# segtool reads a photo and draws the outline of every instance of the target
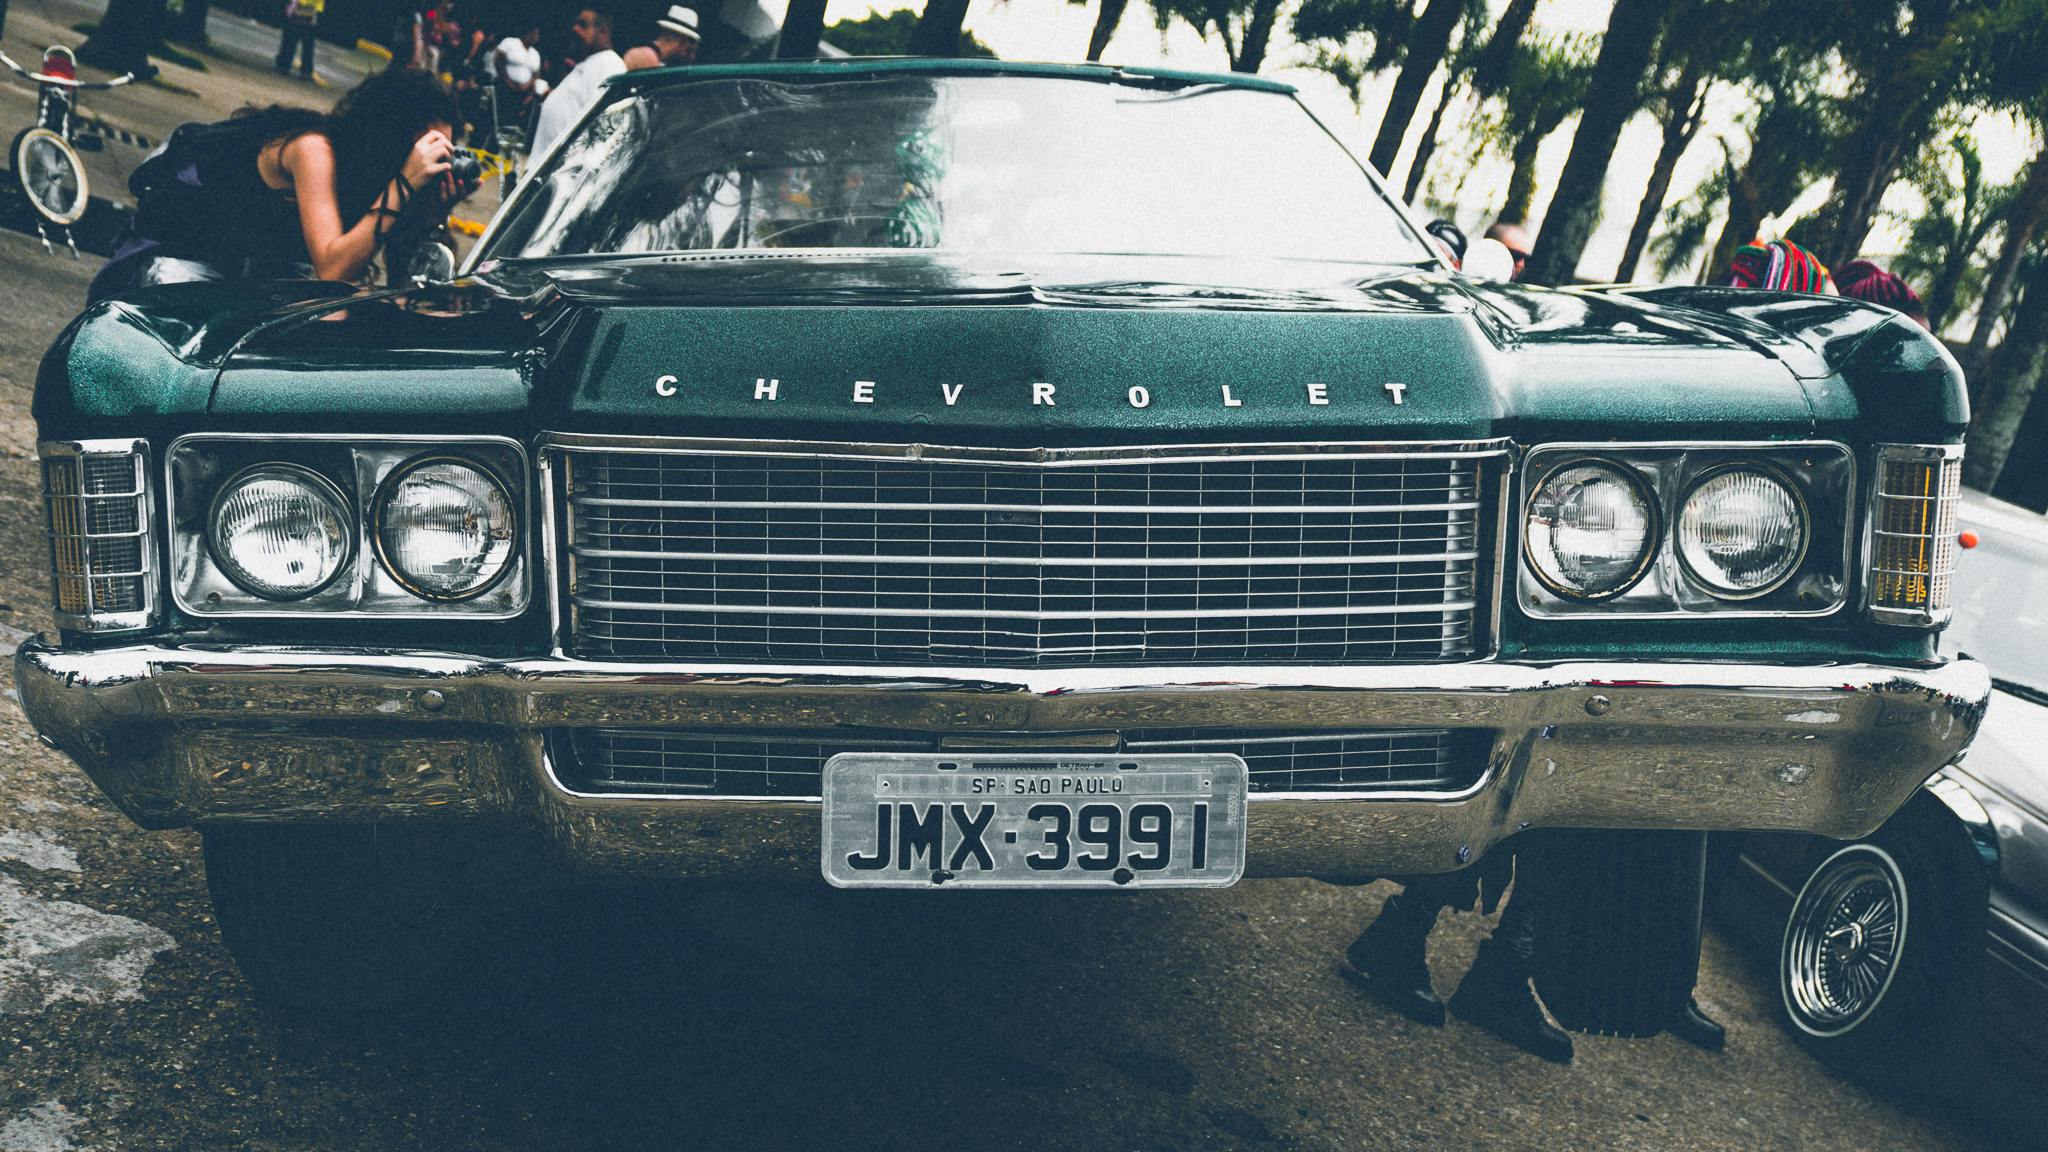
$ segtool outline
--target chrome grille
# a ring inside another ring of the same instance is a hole
[[[138,441],[117,441],[43,442],[40,446],[48,535],[51,543],[55,614],[60,627],[81,631],[139,629],[150,624],[155,597],[150,530],[146,445]]]
[[[554,766],[566,785],[580,792],[734,796],[817,797],[823,765],[833,755],[844,752],[942,752],[937,734],[913,732],[825,732],[816,734],[596,728],[560,730],[553,742]],[[1414,791],[1438,794],[1459,793],[1477,782],[1485,768],[1490,732],[1464,729],[1326,731],[1287,731],[1185,728],[1134,730],[1122,734],[1123,753],[1232,753],[1246,759],[1253,793]],[[998,736],[975,736],[976,748],[1001,747]]]
[[[1258,457],[1116,458],[1052,463],[855,457],[802,453],[745,455],[705,450],[564,452],[569,608],[576,654],[596,658],[1052,666],[1113,663],[1417,662],[1463,658],[1477,653],[1493,454],[1281,451]]]

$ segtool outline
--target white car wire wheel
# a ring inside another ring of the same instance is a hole
[[[1779,974],[1781,997],[1790,1022],[1802,1033],[1818,1039],[1836,1038],[1860,1026],[1882,1007],[1905,958],[1911,923],[1907,883],[1893,855],[1874,844],[1852,844],[1833,853],[1810,875],[1796,899],[1782,941]]]
[[[81,159],[72,145],[56,132],[44,127],[33,127],[17,135],[10,152],[10,160],[17,180],[37,213],[53,225],[68,226],[79,220],[87,211],[90,197],[87,175]]]

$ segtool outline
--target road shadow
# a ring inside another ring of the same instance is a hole
[[[1177,938],[1174,895],[838,892],[818,889],[639,889],[582,893],[545,901],[530,919],[503,932],[457,996],[402,1024],[287,1026],[280,1037],[286,1054],[309,1059],[366,1049],[411,1071],[393,1106],[471,1125],[486,1146],[649,1148],[906,1147],[940,1143],[973,1148],[1086,1146],[1092,1137],[1114,1136],[1118,1148],[1285,1147],[1293,1142],[1257,1113],[1200,1102],[1193,1070],[1166,1053],[1199,1042],[1201,963]]]

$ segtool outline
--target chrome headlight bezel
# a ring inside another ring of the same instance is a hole
[[[502,620],[520,616],[531,606],[534,565],[532,550],[536,532],[531,504],[531,472],[526,451],[518,441],[504,437],[405,435],[194,433],[175,440],[163,456],[164,510],[169,527],[168,582],[175,609],[195,618],[455,619]],[[516,538],[510,564],[488,587],[461,601],[426,599],[407,589],[378,561],[371,510],[387,476],[407,463],[426,455],[457,457],[487,473],[512,500]],[[322,476],[351,498],[353,549],[341,575],[312,595],[293,601],[268,600],[244,590],[223,572],[210,552],[205,533],[214,495],[227,480],[254,463],[298,466]]]
[[[374,547],[379,565],[399,585],[423,600],[450,604],[468,602],[486,594],[510,574],[514,567],[524,536],[518,512],[518,502],[504,480],[484,464],[461,453],[431,451],[410,458],[389,471],[380,483],[368,515],[368,536]],[[471,588],[455,593],[438,592],[423,587],[416,574],[407,574],[391,555],[386,536],[386,517],[392,500],[404,479],[421,469],[435,465],[454,465],[474,471],[496,490],[510,513],[512,539],[508,559],[485,580]]]
[[[1851,601],[1857,524],[1857,460],[1854,452],[1842,442],[1813,440],[1720,442],[1557,442],[1534,446],[1526,453],[1515,529],[1526,535],[1537,483],[1561,467],[1587,460],[1621,465],[1642,477],[1657,501],[1662,532],[1645,571],[1633,584],[1601,600],[1574,599],[1559,594],[1537,576],[1524,551],[1514,583],[1517,605],[1525,616],[1542,619],[1659,619],[1693,617],[1823,617],[1842,611]],[[1804,545],[1800,559],[1776,585],[1748,597],[1717,594],[1687,570],[1677,551],[1677,520],[1685,499],[1706,479],[1738,467],[1767,472],[1786,484],[1805,512]]]
[[[222,573],[241,590],[270,603],[295,603],[320,594],[351,568],[356,555],[356,510],[338,485],[312,468],[286,461],[264,461],[241,467],[215,489],[205,511],[203,537],[209,556]],[[224,502],[246,484],[265,476],[296,482],[326,505],[336,521],[341,547],[340,558],[320,581],[302,592],[288,593],[257,586],[264,583],[241,567],[221,537],[220,520]]]
[[[1643,578],[1654,559],[1664,532],[1661,510],[1654,493],[1641,475],[1621,462],[1591,455],[1560,460],[1529,485],[1529,498],[1524,513],[1522,560],[1530,574],[1554,595],[1576,603],[1595,603],[1623,595]],[[1532,528],[1536,498],[1564,472],[1580,467],[1610,473],[1634,493],[1648,521],[1648,535],[1638,557],[1625,577],[1608,587],[1594,591],[1572,588],[1545,570],[1537,551]]]

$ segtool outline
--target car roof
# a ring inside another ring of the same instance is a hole
[[[1086,80],[1161,88],[1220,86],[1289,94],[1297,90],[1291,85],[1255,75],[1082,64],[1027,62],[977,58],[874,57],[681,66],[630,71],[610,78],[607,84],[643,88],[721,79],[759,79],[789,82],[817,82],[843,78],[903,75],[982,76],[1024,76]]]

